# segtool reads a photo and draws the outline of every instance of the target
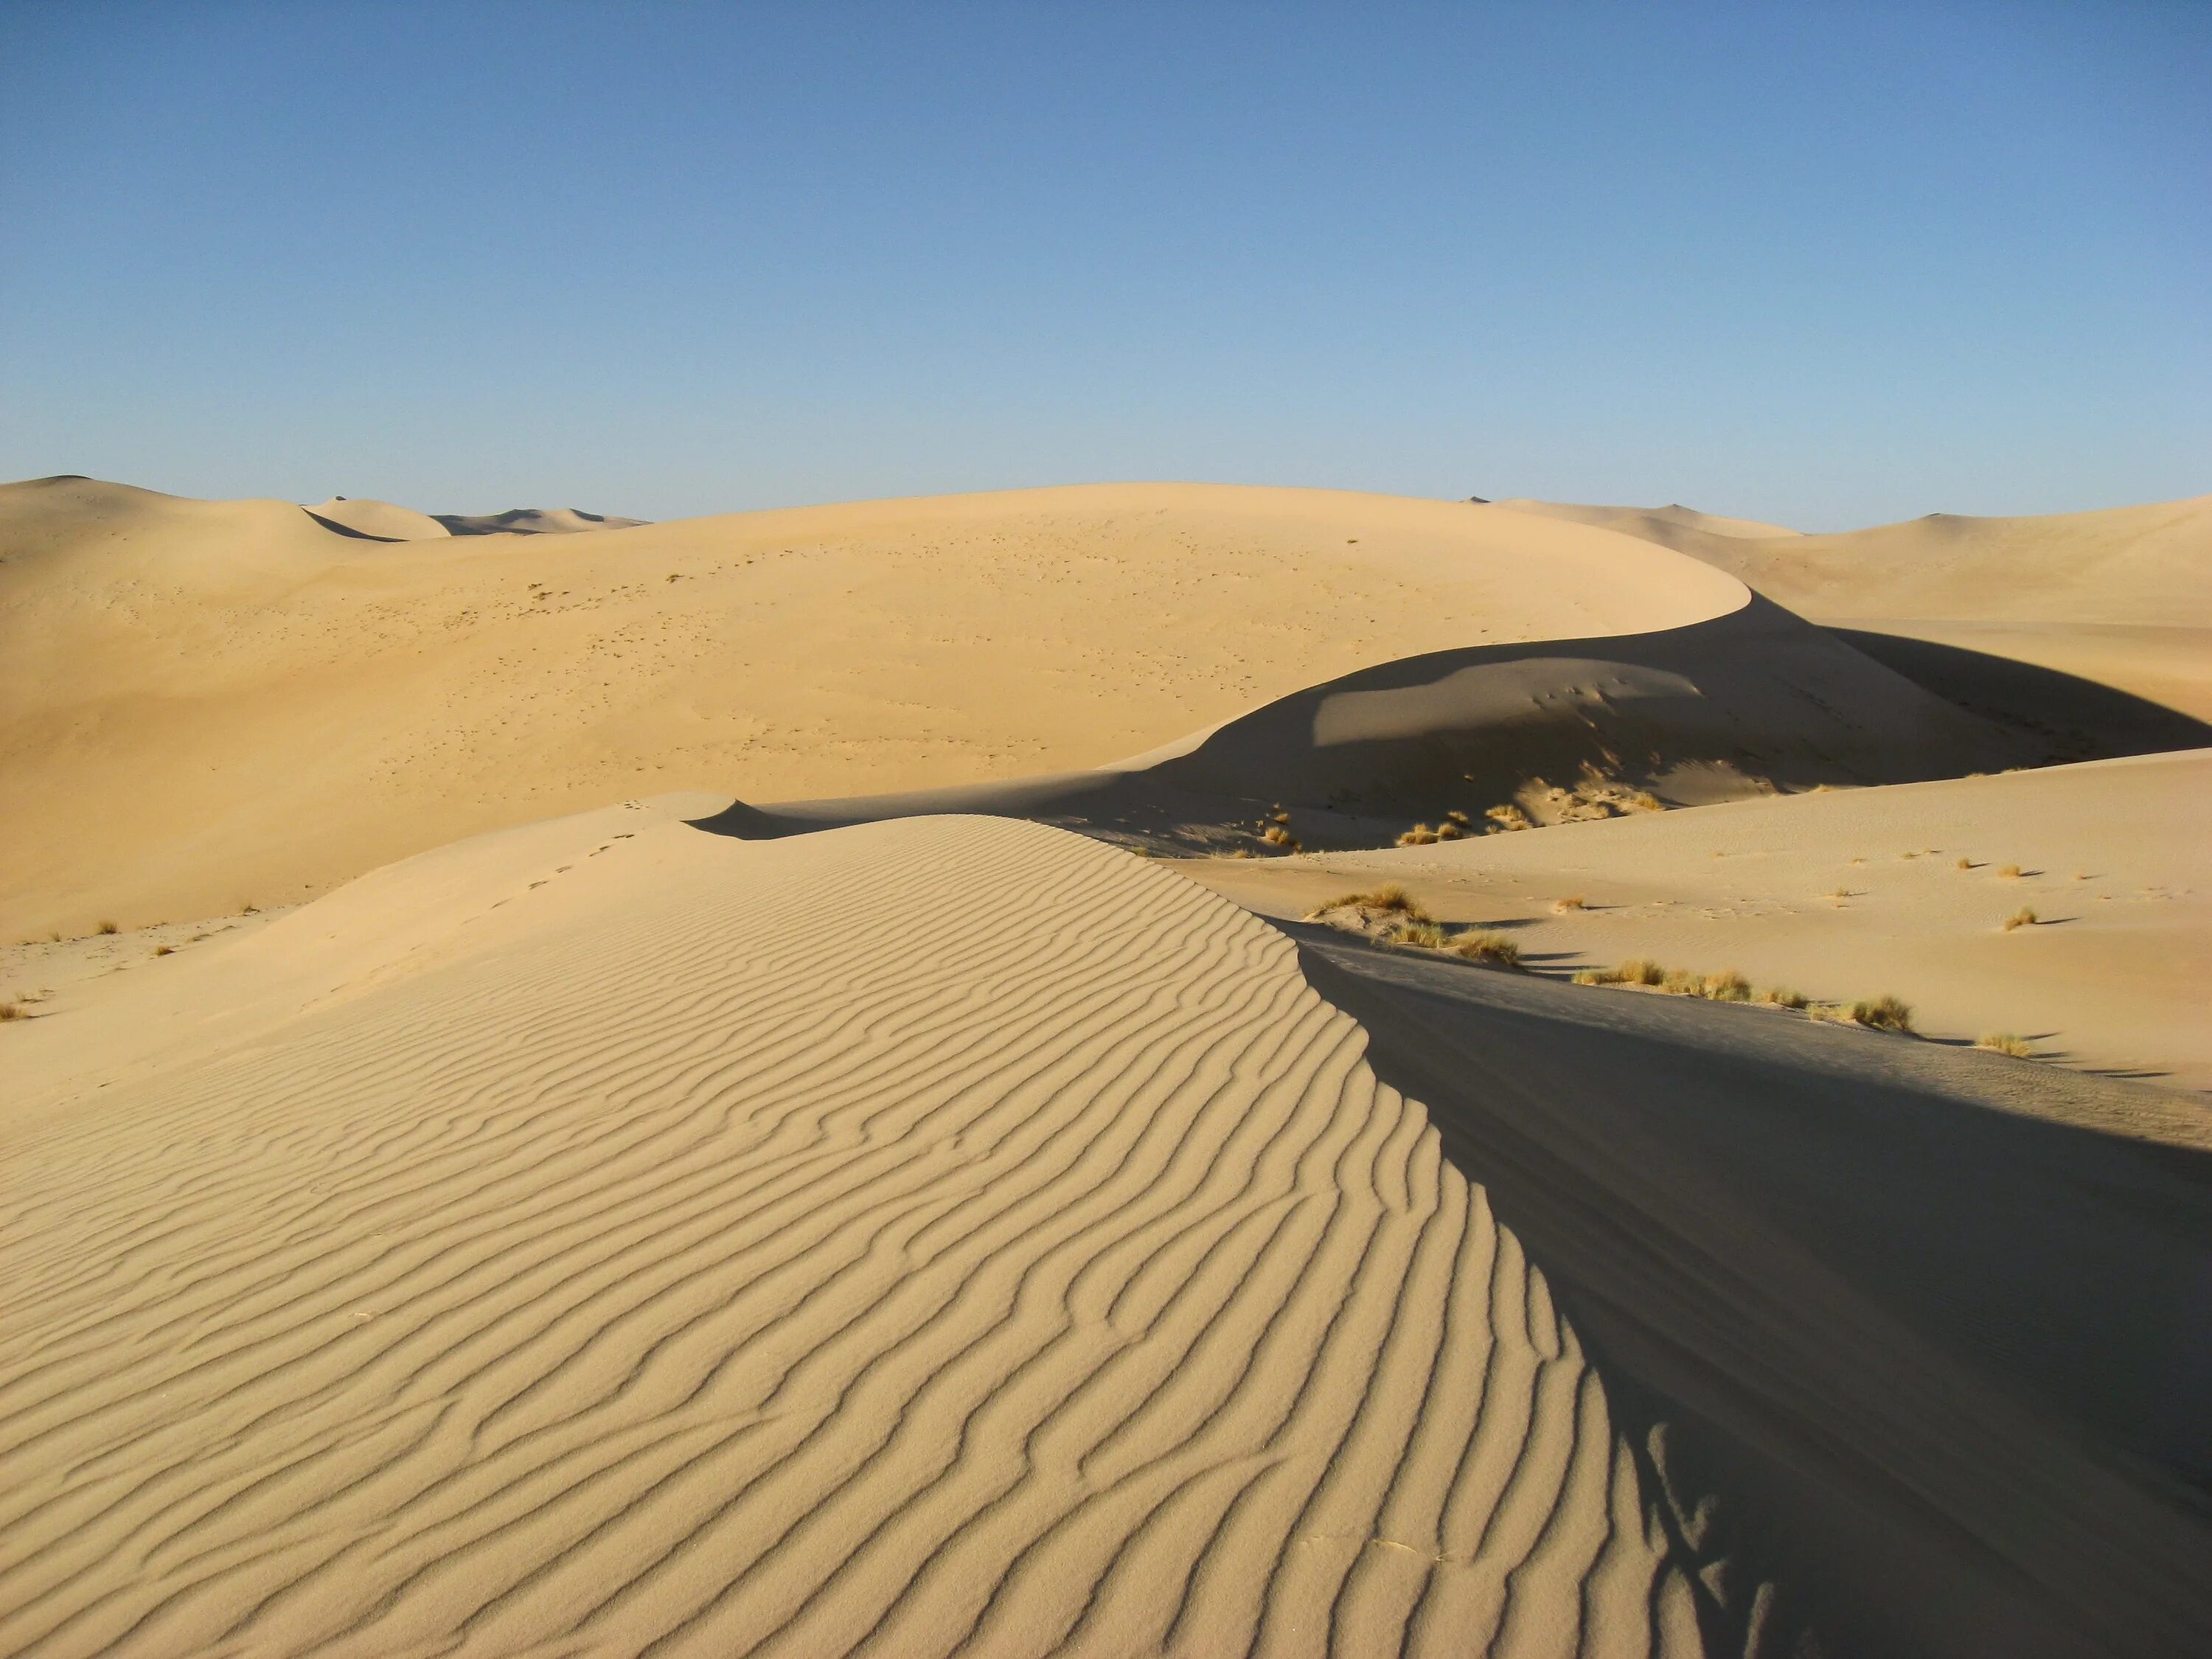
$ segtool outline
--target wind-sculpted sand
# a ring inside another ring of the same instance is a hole
[[[748,844],[630,807],[513,832],[405,864],[116,992],[108,1015],[162,1037],[127,1060],[102,1055],[95,1012],[51,1012],[7,1034],[31,1081],[6,1123],[0,1389],[0,1650],[13,1654],[1154,1653],[1698,1652],[1698,1599],[1578,1341],[1481,1191],[1444,1160],[1423,1109],[1375,1079],[1361,1029],[1308,988],[1291,944],[1262,922],[1145,861],[1058,830],[1003,819],[914,819]]]

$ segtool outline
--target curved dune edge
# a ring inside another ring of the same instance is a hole
[[[1612,532],[1456,504],[1320,490],[1174,484],[1091,486],[755,513],[565,535],[472,535],[388,542],[331,531],[289,502],[186,501],[88,479],[0,485],[0,810],[12,836],[0,873],[0,926],[15,937],[297,903],[379,866],[466,836],[635,795],[699,786],[765,801],[941,787],[1092,767],[1147,750],[1361,666],[1473,644],[1636,633],[1688,624],[1742,607],[1743,585],[1699,562]]]
[[[215,1024],[162,1065],[9,1122],[0,1253],[12,1291],[0,1365],[0,1650],[73,1653],[1393,1652],[1698,1652],[1697,1600],[1577,1340],[1483,1195],[1444,1160],[1425,1113],[1366,1068],[1362,1030],[1308,988],[1289,940],[1226,902],[1105,846],[1017,821],[921,819],[749,844],[614,808],[381,872],[364,914],[404,915],[411,881],[446,897],[348,956],[343,893],[137,994],[191,1030],[197,979],[264,987],[258,1027]],[[62,1017],[14,1036],[83,1046]]]

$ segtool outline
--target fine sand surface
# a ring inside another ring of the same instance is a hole
[[[2212,750],[1973,778],[1800,795],[1373,853],[1180,863],[1176,868],[1266,915],[1295,918],[1346,891],[1399,881],[1443,921],[1508,930],[1532,964],[1559,971],[1643,957],[1701,973],[1735,968],[1754,981],[1838,1003],[1893,994],[1911,1004],[1924,1033],[1953,1042],[2008,1032],[2066,1066],[2212,1090],[2212,1023],[2203,1017],[2212,973]],[[2025,908],[2038,920],[2007,932],[2002,924]],[[1591,997],[1638,994],[1593,987]]]
[[[1484,1194],[1445,1159],[1425,1112],[1367,1069],[1362,1030],[1308,988],[1291,943],[1260,921],[1146,861],[1058,830],[996,819],[916,819],[752,844],[687,828],[659,804],[614,808],[438,851],[113,991],[104,1012],[58,1007],[6,1031],[23,1095],[6,1115],[0,1369],[0,1651],[29,1654],[1146,1653],[1694,1653],[1713,1609],[1575,1336]]]
[[[1705,799],[1784,781],[1941,775],[2033,758],[2020,744],[1768,605],[1720,571],[1629,537],[1505,510],[1321,491],[1177,485],[1101,486],[754,514],[576,534],[370,540],[281,501],[196,502],[78,478],[0,487],[0,793],[12,854],[0,871],[0,934],[76,933],[296,902],[380,863],[472,833],[641,793],[712,787],[757,803],[934,788],[1104,765],[1419,653],[1506,652],[1505,658],[1425,659],[1374,686],[1343,684],[1331,727],[1297,740],[1333,752],[1308,777],[1358,795],[1370,761],[1394,777],[1431,732],[1547,727],[1513,764],[1601,763]],[[1371,806],[1399,827],[1455,802],[1410,799],[1385,776]]]
[[[1644,538],[1724,569],[1775,601],[1812,619],[2022,661],[2146,698],[2202,720],[2212,721],[2212,495],[2174,502],[2068,514],[1989,518],[1942,514],[1851,532],[1811,536],[1676,507],[1647,510],[1516,501],[1498,507],[1585,523]]]

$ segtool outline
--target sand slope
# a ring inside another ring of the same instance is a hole
[[[1809,617],[2022,661],[2133,693],[2203,720],[2212,720],[2212,495],[2183,501],[2072,514],[1979,518],[1943,514],[1851,532],[1808,536],[1670,508],[1656,512],[1522,501],[1498,507],[1570,519],[1642,537],[1727,570],[1760,592]]]
[[[1731,612],[1748,601],[1732,578],[1623,536],[1459,505],[1322,492],[1197,486],[1109,486],[749,514],[574,535],[468,536],[389,544],[331,532],[289,503],[187,501],[82,479],[0,488],[0,801],[14,843],[0,877],[0,931],[71,932],[294,902],[383,862],[465,835],[635,794],[696,786],[769,801],[941,786],[1097,765],[1151,749],[1352,670],[1434,649],[1672,629]]]
[[[517,508],[495,514],[477,515],[436,514],[435,520],[454,535],[524,534],[565,534],[633,527],[647,522],[641,520],[592,514],[573,508],[544,509]]]
[[[975,819],[914,820],[750,845],[619,807],[435,854],[134,983],[137,1017],[169,1036],[137,1062],[104,1060],[68,1012],[9,1029],[47,1086],[7,1117],[0,1251],[10,1295],[0,1344],[0,1650],[27,1653],[1464,1653],[1697,1652],[1697,1602],[1589,1365],[1510,1233],[1440,1151],[1422,1110],[1366,1070],[1361,1030],[1307,988],[1288,940],[1141,860],[1039,826]]]
[[[1702,972],[1735,967],[1758,981],[1839,1001],[1892,993],[1911,1002],[1926,1032],[1954,1042],[2009,1031],[2063,1063],[2212,1089],[2212,1027],[2202,1017],[2203,988],[2212,976],[2212,750],[1973,778],[1738,803],[1428,847],[1256,862],[1219,860],[1176,866],[1267,914],[1294,917],[1348,889],[1401,880],[1443,919],[1508,927],[1534,962],[1563,969],[1641,957]],[[2039,922],[2006,933],[2002,921],[2025,906]],[[1587,908],[1558,914],[1555,900],[1581,896]]]
[[[452,531],[436,518],[402,506],[368,499],[336,497],[305,510],[322,526],[374,539],[390,541],[440,540],[452,535]]]

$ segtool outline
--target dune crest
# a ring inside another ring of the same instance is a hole
[[[916,820],[750,845],[616,809],[467,850],[468,911],[421,957],[398,927],[378,973],[247,1039],[173,1046],[155,1073],[99,1082],[11,1127],[0,1240],[12,1304],[0,1355],[0,1647],[52,1653],[302,1652],[1113,1653],[1304,1650],[1697,1653],[1699,1589],[1676,1563],[1596,1377],[1514,1238],[1440,1151],[1423,1112],[1365,1069],[1361,1030],[1307,988],[1291,944],[1260,921],[1144,862],[1060,832],[1004,820]],[[312,905],[233,950],[280,980],[288,954],[350,924]],[[165,994],[188,1014],[202,964],[185,963]],[[384,908],[405,915],[405,866],[382,875]]]

